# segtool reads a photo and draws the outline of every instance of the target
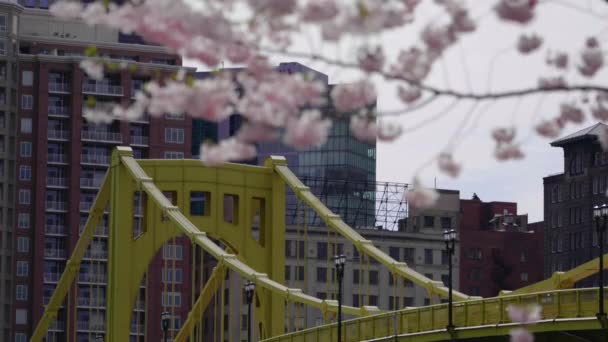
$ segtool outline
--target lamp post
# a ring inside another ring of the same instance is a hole
[[[346,258],[343,254],[334,256],[334,264],[335,264],[338,281],[338,331],[337,336],[338,338],[338,342],[342,342],[341,334],[342,332],[341,326],[342,320],[342,285],[344,274],[344,269]]]
[[[245,293],[247,305],[248,305],[248,313],[247,320],[248,318],[247,327],[247,334],[248,338],[246,341],[251,342],[251,307],[253,296],[255,289],[255,283],[251,282],[252,281],[247,281],[244,286]]]
[[[603,275],[604,271],[603,262],[603,257],[604,233],[606,229],[608,218],[608,207],[605,203],[601,206],[594,206],[593,210],[593,214],[596,226],[596,231],[598,236],[599,254],[599,280],[600,284],[599,289],[599,311],[596,315],[597,318],[603,321],[606,319],[606,314],[604,310],[604,282]]]
[[[165,311],[161,313],[161,318],[162,328],[164,335],[164,341],[167,342],[168,340],[168,332],[170,320],[171,316],[169,312]]]
[[[449,230],[445,230],[443,234],[447,252],[448,256],[448,264],[449,268],[448,281],[449,290],[448,301],[448,322],[447,329],[451,334],[454,329],[452,308],[453,306],[453,299],[452,295],[453,289],[453,274],[452,276],[453,270],[452,257],[455,251],[456,232],[453,228]]]

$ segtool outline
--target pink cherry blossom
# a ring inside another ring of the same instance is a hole
[[[534,341],[534,337],[532,333],[530,333],[527,329],[523,328],[514,328],[516,329],[511,329],[509,333],[510,337],[510,342],[532,342]]]
[[[455,162],[454,161],[452,155],[449,153],[440,153],[438,160],[438,165],[440,170],[445,173],[454,178],[460,174],[461,170],[461,165]]]
[[[273,127],[260,124],[246,124],[241,127],[236,135],[237,139],[244,142],[265,142],[274,141],[278,139],[279,133],[277,129]]]
[[[379,121],[377,124],[377,139],[381,141],[388,142],[394,141],[396,139],[402,134],[403,130],[400,124],[395,122]]]
[[[598,70],[602,68],[604,63],[604,52],[602,51],[596,38],[592,37],[587,40],[586,48],[581,52],[582,65],[579,65],[579,72],[583,75],[588,77],[592,77],[596,74]]]
[[[103,66],[104,65],[99,62],[94,61],[90,59],[84,59],[79,64],[81,69],[83,69],[88,76],[93,79],[99,81],[103,80],[104,76],[104,70]]]
[[[208,166],[216,166],[221,165],[229,161],[249,160],[255,157],[257,152],[255,146],[242,142],[234,138],[230,138],[222,141],[217,145],[213,145],[206,143],[202,143],[200,150],[200,158],[202,163]]]
[[[533,305],[528,307],[512,305],[508,305],[506,310],[511,321],[522,324],[529,324],[534,323],[542,319],[542,307],[538,305]]]
[[[377,127],[375,119],[363,117],[362,115],[352,115],[350,122],[350,129],[353,134],[358,140],[365,141],[375,141],[377,134]]]
[[[417,48],[413,48],[401,51],[399,55],[396,63],[391,66],[391,74],[397,77],[401,77],[409,81],[415,82],[416,81],[421,81],[426,78],[430,71],[431,70],[432,60],[427,53]]]
[[[109,124],[113,122],[116,118],[116,117],[112,115],[108,109],[101,108],[97,107],[83,107],[83,118],[88,122],[95,124]]]
[[[544,120],[535,127],[536,130],[538,134],[544,137],[551,138],[555,138],[559,136],[561,132],[561,128],[560,127],[556,122],[555,120]]]
[[[405,87],[400,85],[397,89],[399,98],[405,103],[408,104],[412,103],[416,101],[421,97],[422,93],[420,88],[416,86],[409,86]]]
[[[405,199],[410,207],[421,209],[425,209],[434,206],[437,201],[439,197],[438,193],[435,189],[427,188],[423,188],[421,183],[417,177],[413,181],[412,188],[408,189],[408,190],[405,194]]]
[[[494,8],[499,17],[504,20],[513,21],[524,24],[527,23],[534,18],[534,8],[535,2],[530,0],[500,0],[498,4]]]
[[[332,124],[331,120],[321,118],[321,113],[317,110],[307,110],[302,112],[299,118],[291,117],[287,121],[285,134],[283,140],[286,145],[293,147],[298,150],[301,150],[310,147],[319,147],[325,144]]]
[[[450,45],[456,41],[456,37],[450,26],[439,26],[431,24],[425,27],[421,33],[421,37],[423,41],[427,46],[429,50],[433,51],[435,54],[439,55]]]
[[[515,128],[511,127],[509,128],[498,128],[493,130],[492,135],[493,139],[499,144],[503,143],[510,144],[513,140],[515,136]]]
[[[305,21],[310,22],[319,22],[328,21],[333,19],[339,14],[339,10],[334,0],[310,0],[304,7],[301,14],[301,18]]]
[[[360,68],[365,71],[369,72],[382,71],[385,60],[385,57],[381,47],[377,46],[373,49],[367,46],[359,48],[358,59]]]
[[[524,54],[528,54],[538,49],[542,45],[543,39],[539,36],[535,34],[527,35],[522,35],[518,38],[517,48],[520,53]]]
[[[553,89],[562,88],[566,86],[567,85],[565,80],[561,76],[557,76],[555,77],[543,77],[539,78],[539,88],[544,89]]]
[[[376,99],[376,93],[375,86],[367,80],[362,80],[357,82],[348,84],[341,84],[336,86],[332,89],[331,96],[334,105],[339,112],[348,112],[358,110],[375,103]]]
[[[574,123],[579,124],[583,122],[585,117],[583,111],[578,107],[572,104],[563,103],[560,107],[560,116],[563,120],[567,122],[569,121]]]
[[[525,154],[520,150],[519,146],[510,144],[504,144],[496,147],[494,154],[495,158],[500,161],[515,160],[523,159]]]

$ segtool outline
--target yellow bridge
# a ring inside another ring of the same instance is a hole
[[[285,285],[285,218],[286,186],[292,189],[298,200],[298,206],[305,206],[322,218],[327,228],[351,242],[359,254],[375,260],[389,271],[395,279],[403,278],[425,288],[431,297],[447,297],[448,289],[440,282],[429,279],[384,253],[333,214],[288,168],[284,159],[279,157],[269,158],[262,167],[231,164],[215,168],[205,167],[195,160],[134,160],[131,148],[119,147],[112,155],[110,167],[91,209],[88,220],[41,318],[37,324],[30,341],[54,341],[52,330],[60,311],[67,317],[63,340],[77,342],[76,327],[69,325],[76,315],[69,311],[76,299],[88,303],[101,298],[106,309],[90,313],[87,319],[89,339],[113,342],[132,341],[133,327],[144,332],[136,341],[161,341],[160,332],[149,337],[149,324],[161,325],[156,318],[148,318],[145,311],[152,299],[141,295],[141,285],[175,266],[175,261],[157,261],[167,242],[191,244],[189,265],[192,269],[188,317],[172,335],[172,341],[202,341],[207,327],[203,318],[205,311],[213,304],[220,307],[213,314],[223,320],[226,315],[221,304],[224,294],[222,288],[228,272],[255,283],[253,326],[258,340],[282,342],[337,341],[336,313],[339,305],[335,300],[321,299]],[[342,341],[433,341],[495,337],[502,340],[516,324],[510,322],[504,309],[510,304],[537,304],[543,306],[543,320],[529,328],[542,340],[587,340],[608,341],[605,323],[596,318],[599,289],[571,289],[577,281],[598,272],[598,258],[567,272],[554,274],[550,279],[494,298],[471,297],[455,291],[454,316],[455,332],[447,332],[447,305],[443,304],[385,312],[370,306],[357,307],[343,306],[343,313],[351,318],[342,324]],[[104,215],[109,210],[107,267],[107,285],[102,296],[95,295],[99,287],[81,288],[76,281],[100,276],[101,263],[92,258],[99,250],[97,232]],[[306,308],[318,309],[326,319],[326,324],[285,334],[284,318]],[[204,275],[205,257],[214,259],[214,272]],[[162,297],[162,306],[169,306],[174,299]],[[214,340],[225,341],[222,328]]]

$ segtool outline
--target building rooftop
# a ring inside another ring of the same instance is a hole
[[[566,144],[585,139],[597,139],[597,137],[601,132],[601,130],[607,129],[608,125],[602,123],[598,123],[594,125],[581,130],[567,136],[551,142],[551,146],[560,147]]]

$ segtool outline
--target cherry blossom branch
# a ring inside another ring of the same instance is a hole
[[[513,90],[481,93],[469,92],[463,92],[451,89],[443,89],[411,80],[399,75],[391,74],[385,71],[374,71],[370,74],[376,74],[381,76],[388,80],[403,81],[417,87],[434,95],[449,97],[460,99],[485,100],[490,99],[502,99],[521,96],[526,96],[546,93],[567,92],[581,91],[584,92],[594,91],[601,92],[608,92],[608,87],[597,85],[581,85],[557,86],[548,88],[538,87],[531,87]],[[332,59],[318,54],[310,53],[288,51],[263,48],[263,52],[283,55],[296,58],[303,58],[317,61],[321,61],[327,64],[347,68],[361,70],[358,64]]]

